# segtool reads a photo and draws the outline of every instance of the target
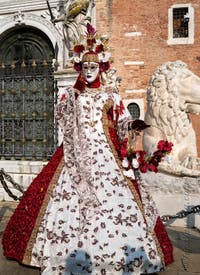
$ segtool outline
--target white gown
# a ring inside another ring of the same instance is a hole
[[[42,275],[67,275],[88,274],[97,275],[104,274],[108,275],[153,273],[161,270],[164,266],[163,256],[157,240],[153,231],[158,215],[153,203],[141,184],[140,188],[143,192],[142,199],[145,204],[145,210],[138,196],[131,187],[131,181],[124,176],[120,161],[113,146],[108,133],[110,128],[114,124],[117,129],[120,140],[124,139],[124,126],[130,117],[128,111],[124,109],[119,94],[111,92],[106,92],[105,88],[82,92],[75,101],[74,88],[68,88],[66,102],[59,102],[56,108],[56,116],[63,130],[64,140],[63,138],[65,165],[54,188],[36,237],[32,252],[31,265],[41,267]],[[112,106],[113,114],[112,120],[108,119],[107,112]]]

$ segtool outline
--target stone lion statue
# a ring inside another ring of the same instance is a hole
[[[163,161],[160,166],[160,170],[172,174],[180,176],[200,176],[200,158],[198,158],[195,132],[189,117],[189,113],[200,114],[200,78],[189,70],[186,64],[181,61],[176,61],[174,62],[167,62],[156,69],[150,81],[150,85],[147,91],[147,110],[145,116],[145,122],[151,126],[144,131],[143,140],[143,148],[149,153],[153,152],[156,148],[157,142],[162,139],[170,141],[174,144],[172,153],[169,158]]]

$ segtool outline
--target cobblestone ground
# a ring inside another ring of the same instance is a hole
[[[165,271],[157,274],[158,275],[200,275],[200,232],[196,228],[190,229],[179,227],[168,226],[167,230],[174,247],[174,263],[167,267]],[[0,275],[38,275],[40,274],[39,270],[21,265],[14,261],[9,260],[4,257],[2,253],[2,248],[0,244]],[[3,231],[7,223],[10,216],[12,215],[13,211],[17,204],[16,202],[0,202],[0,238],[2,237]]]

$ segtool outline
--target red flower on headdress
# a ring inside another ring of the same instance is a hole
[[[96,33],[96,31],[94,27],[89,23],[88,22],[86,27],[87,29],[87,34],[86,32],[87,36],[89,35],[94,36]]]
[[[77,53],[82,53],[85,49],[84,45],[76,45],[74,48],[74,52]]]
[[[108,61],[106,62],[102,62],[102,60],[99,64],[100,71],[102,72],[106,72],[110,67],[110,63]]]
[[[101,45],[97,45],[95,51],[96,53],[100,53],[100,52],[104,51],[104,47],[103,44],[99,44]]]

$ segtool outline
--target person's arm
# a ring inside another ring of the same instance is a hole
[[[58,122],[60,125],[60,121],[61,122],[64,115],[65,112],[66,114],[67,110],[66,98],[61,100],[55,105],[54,115],[55,113],[55,118]]]
[[[118,94],[114,94],[115,103],[114,110],[114,117],[117,123],[117,129],[119,140],[122,141],[127,137],[128,131],[128,126],[130,121],[133,121],[132,117],[129,112],[127,108],[126,108],[120,95]]]
[[[65,91],[60,95],[58,99],[58,103],[55,106],[54,112],[55,118],[58,122],[60,127],[63,128],[64,124],[68,117],[70,112],[70,101],[72,100],[73,94],[73,88],[71,87],[67,87]]]

